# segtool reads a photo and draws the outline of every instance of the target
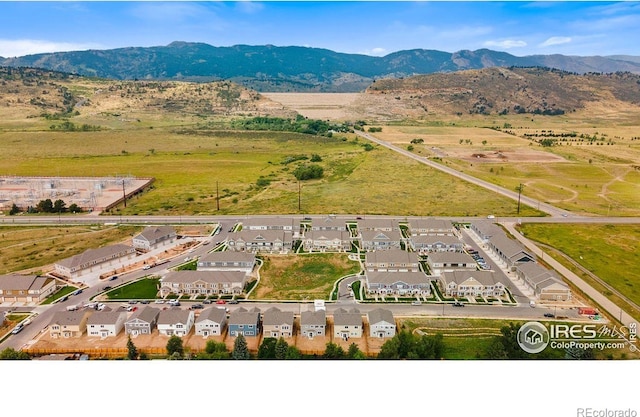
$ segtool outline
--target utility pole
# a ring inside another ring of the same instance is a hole
[[[219,190],[218,181],[216,181],[216,195],[217,211],[221,210],[220,209],[219,200]]]
[[[123,178],[122,182],[123,196],[124,208],[128,207],[127,206],[126,199],[125,185],[125,181]]]
[[[301,187],[300,180],[298,180],[298,210],[300,213],[301,209]]]
[[[521,193],[523,188],[523,184],[521,182],[517,188],[518,192],[518,199],[517,214],[521,213],[520,212],[521,198]]]

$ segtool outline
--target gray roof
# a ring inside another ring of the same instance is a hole
[[[388,241],[397,242],[401,241],[401,235],[399,231],[383,231],[369,230],[365,230],[360,232],[363,241]]]
[[[557,278],[557,276],[550,270],[544,267],[537,263],[531,262],[526,262],[528,263],[523,263],[516,266],[516,270],[520,272],[526,276],[527,280],[532,282],[535,284],[539,283],[549,278]]]
[[[490,237],[502,234],[504,234],[504,231],[494,223],[486,220],[480,220],[472,222],[472,224],[475,229],[479,231],[480,235],[483,237]]]
[[[333,315],[334,319],[334,325],[363,325],[361,312],[355,308],[348,311],[344,309],[340,308],[335,310]]]
[[[328,216],[321,220],[313,220],[311,225],[311,229],[314,230],[318,227],[328,227],[341,228],[346,231],[346,224],[345,220],[341,220],[334,216]]]
[[[193,283],[199,281],[210,283],[238,283],[242,284],[246,279],[246,274],[242,271],[204,271],[183,270],[179,271],[170,271],[162,280],[162,284],[171,283]]]
[[[57,264],[67,268],[74,268],[74,267],[98,261],[99,262],[105,259],[121,253],[134,253],[135,249],[130,246],[122,244],[116,244],[94,249],[90,249],[80,254],[61,260]]]
[[[230,325],[243,324],[257,324],[259,321],[260,313],[260,309],[254,308],[248,311],[242,307],[230,312],[229,323]]]
[[[136,311],[135,311],[127,321],[127,323],[137,319],[145,322],[150,323],[154,322],[157,318],[159,314],[160,310],[156,308],[150,306],[146,306]]]
[[[198,263],[203,262],[255,262],[256,257],[254,253],[249,252],[235,251],[213,251],[215,252],[208,253],[199,258]]]
[[[92,325],[103,324],[105,325],[116,324],[122,315],[126,317],[127,313],[123,311],[102,311],[97,311],[91,314],[87,321],[87,325]]]
[[[27,290],[32,289],[32,286],[36,280],[37,275],[25,275],[12,274],[8,275],[0,275],[0,289],[5,290]]]
[[[369,311],[367,315],[368,315],[369,325],[374,324],[382,322],[386,322],[391,324],[395,324],[395,319],[394,321],[393,313],[389,310],[379,308]]]
[[[176,234],[175,229],[170,226],[150,226],[145,228],[142,232],[134,237],[134,239],[139,240],[143,239],[152,242],[156,241],[159,239]]]
[[[229,239],[236,241],[241,239],[247,242],[264,241],[269,242],[273,242],[279,240],[284,242],[286,238],[284,230],[248,230],[244,229],[239,232],[229,234]],[[289,236],[288,240],[291,240],[290,234]]]
[[[351,240],[351,236],[349,232],[345,230],[312,230],[305,233],[305,239],[322,240],[334,240],[349,241]]]
[[[493,271],[448,271],[442,273],[441,277],[446,283],[451,282],[455,282],[458,286],[469,279],[474,279],[478,282],[484,286],[491,286],[499,283],[506,284],[497,278]]]
[[[412,233],[419,230],[434,231],[453,231],[454,227],[450,220],[431,218],[422,218],[420,219],[413,219],[409,221],[409,228]]]
[[[89,311],[81,311],[59,311],[54,314],[50,322],[50,325],[56,324],[70,326],[75,326],[80,324],[86,315],[91,314]]]
[[[527,252],[522,245],[515,240],[508,237],[503,233],[496,235],[492,236],[489,241],[493,246],[501,251],[504,255],[510,259],[515,257],[519,257],[521,254],[535,261],[535,257]]]
[[[382,218],[372,218],[367,219],[363,219],[357,220],[357,223],[359,231],[370,230],[378,230],[383,229],[399,230],[398,221],[394,219]]]
[[[216,323],[222,323],[226,318],[226,311],[222,308],[212,307],[202,310],[202,311],[196,320],[196,323],[199,323],[203,321],[208,320],[212,321]]]
[[[247,219],[242,220],[243,230],[253,227],[274,227],[285,226],[293,229],[296,221],[292,218],[267,217],[263,218],[257,217],[252,217]]]
[[[275,325],[286,324],[293,325],[294,319],[294,313],[290,311],[282,311],[275,307],[272,307],[264,312],[263,319],[263,325]]]
[[[182,323],[186,324],[189,320],[189,316],[193,315],[193,312],[188,310],[183,310],[179,308],[173,308],[166,310],[161,310],[158,316],[157,325],[172,325],[178,323]]]
[[[411,240],[415,243],[428,244],[432,244],[441,243],[445,245],[454,245],[458,244],[461,245],[463,244],[461,240],[455,236],[447,235],[440,236],[430,235],[414,235],[416,236],[411,236]]]
[[[434,252],[428,254],[428,262],[433,263],[475,263],[472,257],[465,253],[459,252]]]
[[[388,285],[400,282],[410,285],[425,284],[429,283],[431,278],[424,273],[419,271],[411,272],[391,272],[369,271],[366,274],[367,282],[370,284],[383,284]]]
[[[326,310],[320,310],[318,311],[305,311],[301,313],[301,318],[300,320],[301,326],[308,325],[316,325],[314,326],[322,325],[326,325]]]
[[[365,255],[365,263],[392,263],[396,264],[400,263],[409,264],[419,264],[418,255],[414,252],[409,252],[399,249],[390,249],[390,250],[371,252],[367,252]]]

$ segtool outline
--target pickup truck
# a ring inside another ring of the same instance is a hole
[[[74,311],[78,310],[78,307],[75,305],[70,305],[72,306],[67,306],[66,309],[68,311]]]

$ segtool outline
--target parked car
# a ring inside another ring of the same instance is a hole
[[[412,301],[411,305],[418,306],[422,305],[422,302],[420,301]]]
[[[151,265],[145,265],[143,268],[143,270],[147,270],[151,269]]]
[[[462,307],[466,306],[462,303],[458,301],[454,302],[453,306],[456,307]]]
[[[110,286],[104,286],[103,289],[103,291],[107,291],[112,289],[112,287]]]
[[[544,317],[553,318],[556,316],[552,313],[546,313],[545,312]]]
[[[165,301],[161,299],[157,299],[153,302],[156,304],[163,304]]]
[[[12,331],[11,333],[13,334],[17,334],[22,331],[24,327],[21,325],[17,325]]]
[[[73,295],[77,295],[81,294],[83,290],[81,289],[79,289],[75,291],[71,294]]]
[[[148,300],[143,300],[139,302],[142,304],[148,304],[151,302]]]
[[[205,307],[201,304],[193,304],[191,307],[192,310],[198,309],[202,309]]]
[[[216,301],[216,304],[226,304],[226,301],[224,300],[220,299]]]
[[[212,304],[212,301],[208,299],[206,299],[201,303],[206,304]]]
[[[238,300],[232,299],[233,300],[229,300],[228,303],[229,304],[237,304],[239,303]]]
[[[119,278],[117,277],[119,276],[115,275],[113,276],[108,280],[113,281],[115,280]]]

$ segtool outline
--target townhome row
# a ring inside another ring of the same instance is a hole
[[[288,338],[294,337],[294,313],[271,307],[263,313],[257,308],[247,309],[241,307],[233,311],[228,316],[224,309],[213,307],[203,310],[196,316],[193,310],[184,310],[177,308],[162,310],[150,306],[146,306],[132,313],[119,309],[98,311],[90,310],[57,312],[49,324],[49,333],[52,338],[76,338],[84,336],[105,338],[118,336],[123,330],[129,336],[149,335],[156,330],[160,335],[184,337],[194,330],[196,336],[206,337],[223,335],[226,330],[231,337],[236,337],[241,334],[246,337],[257,337],[262,333],[263,337]],[[340,339],[359,338],[363,336],[364,323],[362,314],[356,309],[337,309],[333,315],[333,336]],[[369,335],[376,338],[393,337],[396,331],[396,325],[392,312],[384,309],[376,309],[368,312]],[[310,339],[326,336],[327,319],[325,310],[301,312],[300,317],[300,334]]]
[[[493,254],[497,256],[516,276],[523,283],[530,289],[537,299],[548,301],[568,301],[572,299],[571,290],[554,271],[548,269],[538,263],[535,255],[531,254],[517,241],[508,237],[503,229],[488,221],[479,221],[472,223],[470,228]]]

